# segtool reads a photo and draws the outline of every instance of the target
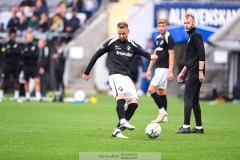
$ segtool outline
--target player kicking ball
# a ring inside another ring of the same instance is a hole
[[[89,80],[90,77],[89,74],[97,59],[106,53],[108,53],[108,65],[109,75],[108,79],[112,90],[113,96],[117,104],[116,109],[119,120],[119,122],[116,128],[112,133],[112,137],[121,138],[130,138],[124,135],[120,132],[126,129],[130,130],[134,130],[135,126],[131,125],[129,122],[138,106],[138,98],[134,84],[130,78],[130,74],[129,67],[134,55],[138,54],[150,60],[156,60],[158,55],[151,55],[147,52],[142,49],[142,47],[133,41],[129,40],[128,37],[129,31],[127,22],[119,22],[117,25],[117,29],[118,37],[110,39],[103,44],[96,52],[91,59],[83,75],[83,80]],[[124,106],[127,101],[128,105],[126,111]]]

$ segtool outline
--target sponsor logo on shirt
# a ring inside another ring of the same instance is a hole
[[[162,51],[163,49],[164,48],[158,47],[157,46],[156,51]]]
[[[134,55],[132,54],[118,51],[117,50],[116,54],[119,55],[130,57],[132,57]]]
[[[121,49],[121,46],[115,45],[115,49]]]

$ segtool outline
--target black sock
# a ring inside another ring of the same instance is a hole
[[[160,110],[163,106],[163,103],[161,99],[156,92],[155,92],[151,94],[151,96],[154,100]]]
[[[159,97],[161,98],[163,105],[164,108],[167,112],[167,99],[166,95],[163,95]]]
[[[124,107],[126,100],[124,99],[121,99],[117,100],[117,105],[116,109],[118,116],[119,120],[123,118],[125,118],[125,111]]]
[[[134,113],[138,106],[138,104],[136,103],[131,103],[130,105],[129,103],[127,110],[125,112],[125,117],[128,122],[132,117]],[[120,125],[120,121],[117,126],[118,128]]]

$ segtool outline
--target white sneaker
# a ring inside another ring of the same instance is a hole
[[[154,120],[150,122],[154,123],[159,123],[163,120],[166,115],[166,112],[162,113],[159,113],[157,118]]]
[[[168,122],[168,118],[166,114],[161,122],[162,123],[167,123]]]
[[[136,127],[130,124],[126,121],[127,122],[125,122],[119,126],[119,129],[122,130],[122,131],[126,129],[130,130],[134,130],[135,128]]]
[[[126,139],[130,137],[125,136],[120,132],[122,131],[117,131],[115,134],[113,131],[112,136],[114,138],[125,138]]]

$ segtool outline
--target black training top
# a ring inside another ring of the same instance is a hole
[[[167,32],[166,33],[164,37],[161,37],[161,33],[160,35],[156,37],[156,41],[155,46],[156,53],[158,57],[158,58],[155,65],[156,65],[156,68],[169,68],[169,55],[168,50],[173,50],[174,48],[174,42],[173,37],[169,34],[171,33]]]
[[[101,46],[92,58],[89,63],[84,73],[84,74],[89,75],[90,72],[97,59],[103,55],[103,54],[108,53],[108,59],[107,64],[109,72],[109,75],[116,74],[120,74],[128,76],[130,75],[129,68],[134,54],[138,54],[150,60],[150,53],[146,52],[142,47],[133,41],[130,40],[122,41],[118,38],[114,38],[110,39]]]
[[[4,56],[5,59],[4,62],[9,65],[18,65],[19,63],[20,58],[21,54],[21,49],[20,45],[15,42],[11,41],[10,41],[5,44],[4,45],[2,48],[2,52]]]
[[[23,55],[24,67],[35,67],[39,66],[38,63],[39,52],[38,48],[35,44],[31,43],[28,43],[24,46],[23,51]]]
[[[197,71],[198,73],[199,67],[199,61],[205,61],[205,51],[201,34],[194,28],[188,32],[189,36],[189,38],[187,42],[186,55],[186,59],[185,64],[188,71]]]

